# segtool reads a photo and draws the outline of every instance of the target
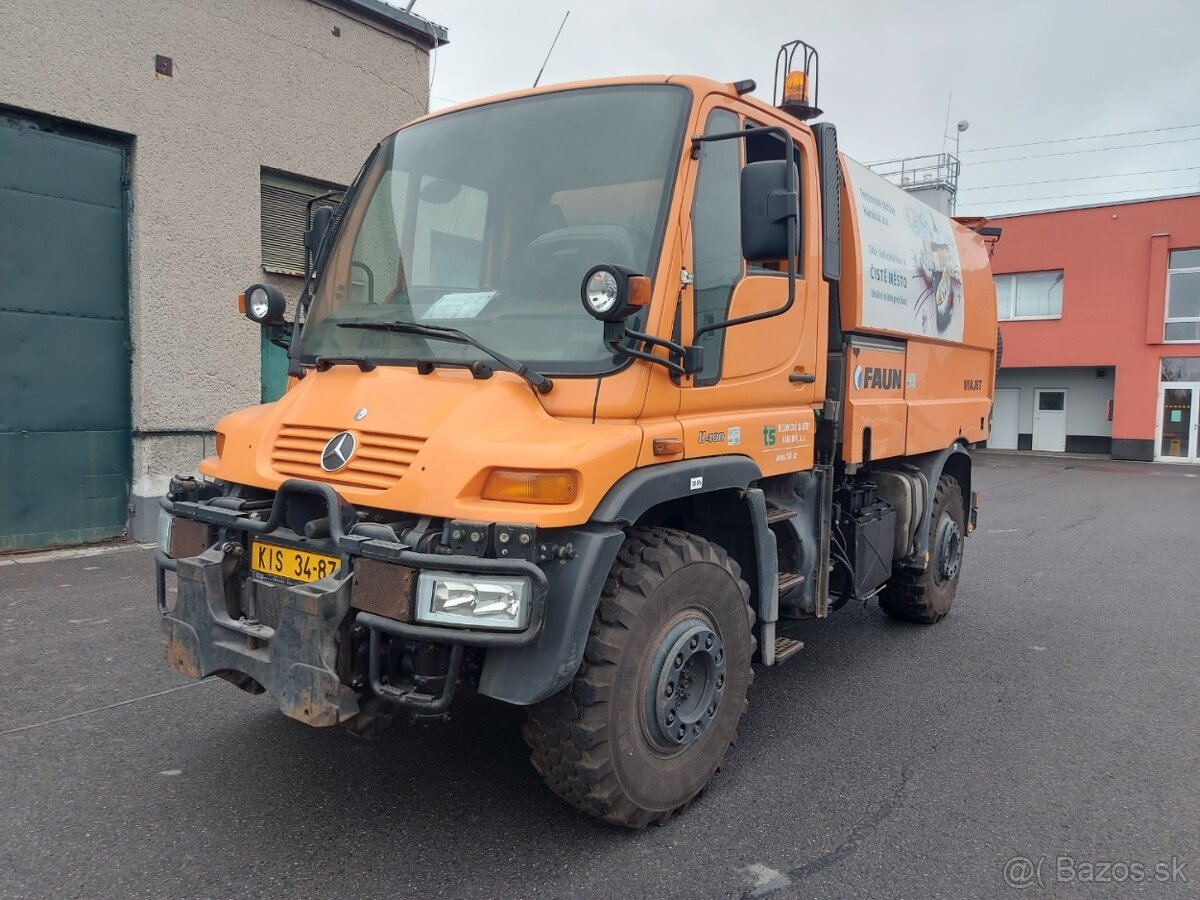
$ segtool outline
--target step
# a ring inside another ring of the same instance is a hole
[[[786,592],[803,585],[806,580],[805,576],[798,573],[793,573],[781,572],[779,575],[778,590],[781,597]]]
[[[766,515],[766,521],[769,526],[775,524],[786,521],[796,517],[797,511],[782,507],[773,507],[768,508]]]
[[[802,641],[782,636],[777,636],[775,640],[775,664],[777,665],[785,661],[796,654],[804,648],[804,644]]]

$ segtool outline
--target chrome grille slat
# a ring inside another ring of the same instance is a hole
[[[285,424],[281,428],[272,447],[271,466],[281,475],[325,482],[335,487],[371,492],[389,490],[405,474],[425,441],[419,438],[350,429],[357,439],[357,447],[348,465],[336,472],[328,473],[320,467],[320,454],[329,440],[344,429]]]

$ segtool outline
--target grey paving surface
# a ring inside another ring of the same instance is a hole
[[[527,764],[515,710],[480,700],[461,705],[449,725],[397,730],[373,745],[283,719],[266,698],[252,698],[221,682],[190,684],[160,663],[147,550],[0,568],[0,896],[85,897],[382,896],[395,897],[726,897],[754,891],[781,897],[1005,897],[1004,864],[1015,855],[1043,861],[1042,882],[1024,896],[1198,896],[1200,868],[1200,470],[1092,461],[987,457],[976,468],[985,503],[953,615],[933,629],[894,626],[873,607],[845,609],[828,622],[804,625],[805,650],[781,669],[759,671],[740,743],[702,800],[685,817],[646,833],[621,832],[577,814],[550,796]],[[1081,863],[1182,861],[1187,884],[1064,884],[1059,854]]]

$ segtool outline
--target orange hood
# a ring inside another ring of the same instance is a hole
[[[615,481],[636,467],[643,430],[636,424],[558,420],[547,413],[524,380],[502,371],[489,380],[477,380],[461,370],[438,370],[424,377],[411,368],[382,367],[367,373],[350,366],[338,366],[322,373],[312,372],[276,403],[245,409],[223,418],[217,425],[221,443],[220,456],[204,460],[199,470],[210,477],[272,490],[289,477],[326,482],[355,506],[470,520],[529,523],[546,527],[582,524]],[[492,468],[575,470],[580,485],[574,501],[561,506],[483,500],[479,494]],[[357,447],[348,465],[335,473],[323,471],[319,459],[329,439],[344,430],[354,435]]]

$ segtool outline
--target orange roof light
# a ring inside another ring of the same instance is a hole
[[[803,71],[791,71],[786,76],[784,85],[783,98],[784,104],[798,104],[807,105],[808,86],[806,76]]]

